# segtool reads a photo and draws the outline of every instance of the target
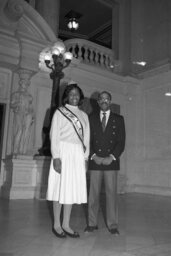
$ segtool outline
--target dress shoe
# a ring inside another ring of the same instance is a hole
[[[87,226],[84,231],[86,233],[93,232],[93,231],[98,229],[98,228],[97,224],[96,226]]]
[[[113,228],[109,229],[109,232],[114,235],[117,236],[119,235],[119,232],[117,228]]]
[[[56,237],[61,238],[66,238],[66,235],[64,231],[63,231],[60,233],[58,233],[53,227],[52,231]]]
[[[65,235],[70,237],[73,238],[79,238],[80,236],[78,232],[74,231],[74,233],[71,233],[63,229]]]

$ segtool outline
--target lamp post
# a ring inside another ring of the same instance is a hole
[[[50,109],[51,111],[51,116],[52,116],[54,111],[59,105],[59,89],[60,81],[64,76],[63,69],[69,66],[70,63],[73,57],[72,53],[70,52],[66,52],[65,46],[62,41],[57,41],[52,47],[48,47],[43,50],[40,54],[40,55],[45,63],[47,68],[48,68],[51,70],[50,77],[52,79],[53,83],[52,92]]]
[[[40,64],[44,64],[41,62],[45,63],[47,68],[51,70],[50,75],[51,80],[52,78],[53,84],[52,89],[51,100],[49,118],[49,123],[48,127],[44,127],[43,130],[45,134],[45,139],[43,145],[43,147],[38,152],[42,155],[50,155],[50,148],[49,133],[51,122],[52,117],[54,112],[57,107],[59,107],[59,91],[60,81],[64,76],[64,74],[63,69],[69,66],[73,57],[72,53],[70,52],[66,52],[65,46],[62,41],[57,41],[53,46],[45,48],[40,54]]]

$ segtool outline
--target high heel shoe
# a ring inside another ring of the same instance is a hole
[[[53,228],[52,227],[52,231],[56,237],[61,238],[66,238],[66,235],[64,231],[61,232],[63,233],[59,233]]]
[[[72,238],[79,238],[80,236],[78,232],[74,231],[74,233],[71,233],[63,229],[63,230],[66,235],[67,236],[68,236]]]

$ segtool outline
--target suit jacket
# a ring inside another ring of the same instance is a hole
[[[98,113],[94,113],[90,114],[89,118],[90,126],[90,150],[89,169],[92,170],[119,170],[120,168],[120,156],[124,150],[125,144],[125,129],[124,120],[123,116],[110,112],[109,118],[104,132],[103,133],[100,117],[100,112],[96,112]],[[104,157],[110,156],[110,154],[113,154],[116,159],[114,162],[114,159],[110,165],[97,165],[91,158],[93,154],[96,154],[97,156]]]

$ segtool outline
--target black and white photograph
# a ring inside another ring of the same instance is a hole
[[[171,256],[171,251],[171,0],[0,0],[0,256]]]

